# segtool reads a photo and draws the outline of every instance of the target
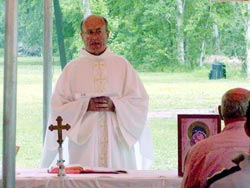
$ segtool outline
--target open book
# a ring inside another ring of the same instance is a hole
[[[127,173],[127,171],[121,170],[115,170],[107,168],[97,168],[93,169],[88,167],[86,168],[83,167],[79,165],[71,165],[69,166],[65,166],[65,173],[68,174],[77,174],[92,173],[109,174],[114,174]],[[48,169],[48,173],[58,173],[58,166],[54,166],[56,167],[50,167],[52,168]]]
[[[117,93],[102,93],[98,94],[94,93],[76,93],[75,96],[76,99],[83,98],[92,98],[104,96],[107,97],[117,97],[120,95]]]

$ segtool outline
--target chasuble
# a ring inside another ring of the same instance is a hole
[[[79,164],[83,166],[98,167],[106,167],[118,169],[146,169],[153,160],[152,141],[147,121],[148,105],[149,97],[138,75],[129,62],[124,58],[113,53],[107,48],[104,53],[98,56],[93,55],[82,49],[78,58],[66,65],[55,86],[51,99],[51,109],[50,118],[48,125],[56,123],[57,116],[62,116],[64,124],[69,124],[71,129],[63,132],[63,138],[68,140],[63,149],[64,149],[69,157],[65,156],[65,162],[69,164]],[[57,154],[57,133],[47,130],[44,145],[42,157],[41,167],[49,167]],[[90,97],[107,96],[111,98],[115,107],[115,112],[101,112],[87,111]]]

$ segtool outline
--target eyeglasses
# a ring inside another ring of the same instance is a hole
[[[103,29],[97,28],[99,29],[92,30],[88,30],[85,32],[83,33],[87,35],[92,35],[97,34],[95,35],[100,35],[106,31],[101,30]]]

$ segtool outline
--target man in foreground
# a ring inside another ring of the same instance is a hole
[[[247,152],[249,149],[249,139],[245,133],[244,126],[246,119],[245,115],[247,110],[248,104],[250,97],[250,91],[242,88],[235,88],[228,91],[223,95],[222,99],[221,104],[218,108],[221,118],[224,122],[225,126],[224,130],[220,133],[203,140],[194,145],[187,154],[184,166],[184,175],[182,184],[182,188],[205,188],[207,178],[211,176],[216,172],[220,171],[224,168],[230,168],[236,165],[231,161],[231,160],[237,156],[242,152]]]
[[[243,153],[238,156],[233,160],[236,164],[235,166],[229,169],[225,169],[215,174],[211,177],[208,179],[206,188],[219,188],[223,187],[230,188],[250,188],[250,156],[249,152],[247,153]],[[248,107],[248,108],[246,116],[247,120],[245,126],[245,130],[247,135],[250,137],[250,101]],[[250,148],[250,139],[249,141],[249,150]]]

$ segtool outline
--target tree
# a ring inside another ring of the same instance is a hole
[[[177,0],[177,8],[178,12],[177,17],[177,27],[178,35],[177,40],[178,40],[177,44],[178,42],[178,52],[179,60],[180,64],[184,64],[185,62],[184,45],[183,28],[183,10],[184,12],[183,4],[182,0]]]
[[[165,2],[166,1],[153,0],[155,1],[135,1],[131,2],[117,1],[109,1],[108,6],[110,11],[109,12],[110,17],[113,21],[111,47],[115,45],[115,51],[120,54],[126,56],[135,67],[145,70],[162,70],[166,67],[172,67],[169,65],[174,65],[178,62],[177,53],[176,31],[176,17],[172,15],[176,15],[176,0],[169,1]]]
[[[30,0],[24,0],[19,2],[18,23],[18,40],[19,44],[21,44],[26,48],[39,49],[41,52],[43,40],[43,11],[43,3],[42,1]]]
[[[219,30],[218,25],[216,17],[214,20],[213,27],[214,33],[213,31],[213,36],[215,40],[214,48],[215,50],[215,54],[219,54],[220,52],[220,43],[219,34]]]
[[[91,14],[91,8],[89,0],[83,0],[83,8],[84,18],[85,18]]]
[[[190,62],[188,64],[192,67],[199,66],[203,66],[203,58],[204,60],[206,50],[208,49],[210,44],[207,43],[208,39],[211,35],[212,32],[211,23],[210,7],[212,6],[210,0],[201,1],[197,1],[187,0],[185,3],[185,8],[184,13],[185,11],[183,22],[183,28],[185,44],[185,56],[186,62]]]
[[[200,55],[199,66],[201,67],[203,66],[203,62],[205,54],[205,50],[206,38],[206,33],[204,33],[201,46],[201,51]],[[205,28],[206,30],[208,27],[208,25],[211,12],[211,6],[208,6],[209,11],[207,15],[207,18]],[[218,42],[218,29],[216,21],[214,25],[215,26],[213,26],[215,34],[216,42]],[[218,45],[217,43],[216,47]]]
[[[71,59],[78,56],[79,50],[83,44],[80,37],[80,23],[84,16],[89,14],[90,10],[94,14],[99,14],[105,16],[109,22],[110,35],[109,46],[114,52],[124,56],[132,63],[135,68],[147,71],[174,71],[183,68],[194,68],[199,66],[203,66],[204,57],[216,54],[230,57],[235,56],[246,62],[246,35],[245,24],[247,11],[244,3],[229,2],[223,3],[219,3],[209,0],[198,1],[188,0],[154,0],[148,1],[142,0],[134,1],[112,0],[86,0],[80,1],[68,0],[60,1],[62,17],[62,27],[61,31],[64,37],[65,52],[67,50],[66,59]],[[20,0],[19,23],[19,41],[29,47],[36,46],[41,47],[42,41],[42,2],[34,0]],[[55,31],[53,34],[54,54],[56,55],[60,46],[55,42],[57,38]],[[0,41],[4,40],[0,32]],[[4,15],[0,12],[0,20]],[[1,25],[0,31],[5,26]],[[1,4],[0,9],[4,9]]]

